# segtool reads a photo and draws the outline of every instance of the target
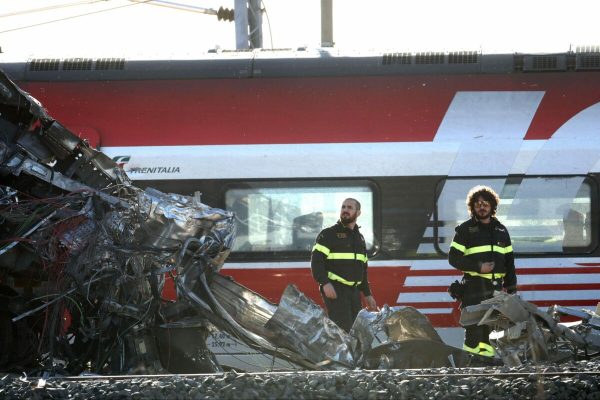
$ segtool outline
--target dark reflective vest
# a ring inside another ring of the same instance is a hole
[[[352,230],[345,227],[339,221],[335,225],[321,231],[313,248],[311,260],[311,267],[313,276],[321,285],[333,281],[339,282],[346,285],[359,287],[366,295],[370,295],[367,277],[367,263],[368,259],[365,241],[357,226]]]
[[[497,219],[493,218],[489,224],[483,224],[473,218],[456,227],[456,233],[449,252],[449,261],[452,266],[462,271],[465,275],[479,277],[486,279],[504,279],[504,286],[510,293],[516,289],[516,279],[514,263],[514,255],[510,237],[506,227],[500,223]],[[480,263],[494,261],[494,270],[490,273],[481,274],[480,269]]]

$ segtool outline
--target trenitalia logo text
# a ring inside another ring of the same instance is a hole
[[[180,167],[176,166],[167,167],[163,166],[141,167],[137,167],[125,168],[126,164],[131,160],[131,156],[127,155],[128,156],[116,156],[111,159],[121,168],[126,169],[126,173],[135,174],[163,174],[180,173]]]
[[[180,173],[180,167],[165,167],[160,166],[156,167],[134,167],[128,170],[127,173],[138,174],[157,174]]]

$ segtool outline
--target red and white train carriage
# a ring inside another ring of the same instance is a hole
[[[235,211],[239,219],[237,244],[222,271],[275,303],[290,282],[320,303],[317,286],[310,275],[310,249],[318,230],[335,222],[342,198],[357,197],[364,206],[359,222],[370,246],[369,276],[374,294],[380,304],[415,306],[440,329],[457,327],[458,307],[445,290],[461,274],[447,263],[447,253],[456,225],[468,217],[464,199],[469,188],[479,183],[493,186],[501,196],[499,219],[510,229],[516,258],[519,295],[543,308],[557,303],[565,306],[595,308],[600,299],[599,196],[600,172],[600,53],[526,54],[489,55],[480,53],[343,55],[322,51],[215,53],[195,60],[50,59],[0,65],[23,88],[41,101],[53,116],[119,162],[138,186],[153,186],[163,191],[187,194],[200,191],[206,204]]]

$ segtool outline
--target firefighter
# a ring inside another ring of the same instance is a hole
[[[329,318],[347,332],[349,332],[356,316],[362,307],[360,293],[363,293],[368,310],[373,311],[377,310],[376,302],[371,293],[367,273],[367,252],[365,240],[359,229],[356,221],[360,214],[361,204],[355,199],[349,198],[343,201],[338,222],[334,225],[321,231],[318,236],[312,252],[311,261],[312,275],[319,285],[321,295],[326,306]]]
[[[493,297],[495,291],[505,290],[511,294],[516,293],[517,278],[515,273],[514,256],[510,237],[506,227],[499,222],[495,216],[499,202],[499,198],[492,188],[484,186],[476,186],[469,191],[466,201],[471,218],[458,226],[449,253],[449,263],[455,268],[463,272],[461,295],[457,296],[461,302],[461,309],[467,306],[478,304],[482,301]],[[470,352],[485,356],[494,357],[495,352],[489,341],[489,327],[484,325],[480,326],[472,325],[465,328],[465,339],[463,348]]]

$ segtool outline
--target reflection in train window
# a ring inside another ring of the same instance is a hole
[[[225,193],[226,208],[235,213],[237,224],[236,238],[233,251],[254,252],[310,251],[320,230],[337,222],[342,201],[347,198],[356,198],[361,204],[361,215],[358,221],[369,249],[373,242],[373,191],[368,185],[327,187],[327,181],[311,187],[305,183],[297,186],[291,186],[290,182],[271,182],[267,184],[251,183],[242,188],[231,188]]]
[[[530,177],[446,179],[438,185],[437,209],[437,242],[441,251],[447,253],[454,234],[454,227],[469,218],[465,200],[467,192],[473,187],[480,184],[490,186],[497,192],[501,200],[496,217],[508,228],[515,253],[579,253],[591,251],[596,240],[592,235],[592,190],[590,181],[581,175],[570,177]]]

